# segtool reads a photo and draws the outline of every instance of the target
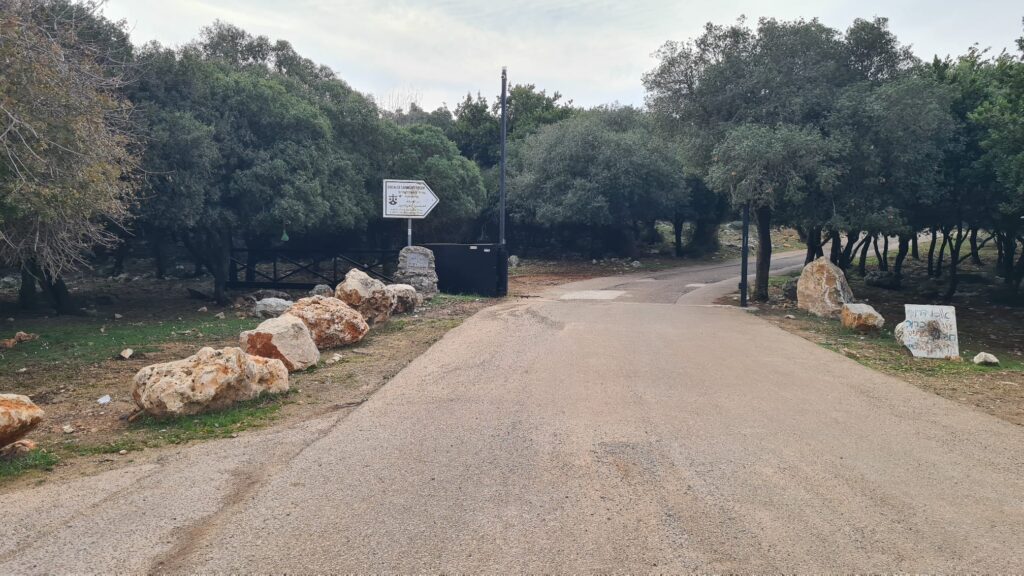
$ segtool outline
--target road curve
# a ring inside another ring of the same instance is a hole
[[[1024,566],[1024,429],[883,376],[736,309],[691,305],[712,288],[692,286],[729,278],[730,271],[696,270],[579,282],[536,298],[508,302],[486,309],[456,328],[352,414],[180,450],[158,461],[68,483],[0,496],[1,524],[14,532],[0,540],[0,573],[151,571],[188,572],[823,572],[1022,572]]]

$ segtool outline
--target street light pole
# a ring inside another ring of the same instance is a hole
[[[739,285],[740,291],[740,307],[748,307],[748,270],[749,248],[749,231],[750,205],[748,201],[743,207],[742,226],[741,259],[741,277]]]
[[[507,127],[507,71],[505,67],[502,67],[501,82],[501,118],[500,141],[500,171],[499,194],[499,243],[503,248],[506,244],[506,149]]]

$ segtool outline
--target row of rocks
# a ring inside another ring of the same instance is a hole
[[[141,409],[156,417],[183,415],[222,408],[237,402],[254,398],[263,393],[278,393],[288,390],[288,373],[307,369],[319,363],[321,350],[343,347],[361,341],[373,326],[387,322],[392,314],[412,312],[422,302],[414,287],[407,285],[386,285],[353,268],[333,292],[326,286],[314,288],[313,295],[294,302],[281,298],[282,294],[270,294],[255,303],[255,313],[268,318],[255,328],[239,334],[239,347],[220,350],[206,348],[183,360],[150,366],[140,371],[133,380],[133,399]]]
[[[820,317],[834,317],[838,315],[842,326],[860,332],[873,332],[881,330],[885,322],[884,317],[868,304],[854,302],[854,295],[842,270],[827,258],[822,257],[806,265],[803,269],[793,289],[794,294],[798,307]]]
[[[437,278],[433,270],[433,252],[423,247],[409,247],[401,251],[409,284],[385,285],[357,269],[351,270],[335,290],[323,284],[314,288],[309,297],[292,302],[287,293],[265,290],[251,295],[255,315],[267,319],[258,326],[239,335],[240,346],[217,350],[207,346],[185,359],[146,366],[132,380],[132,398],[140,409],[158,418],[185,415],[224,408],[238,402],[255,398],[264,393],[280,393],[289,390],[288,372],[304,370],[318,364],[321,350],[353,344],[363,339],[372,326],[386,322],[393,314],[412,313],[423,301],[437,293]],[[33,449],[35,444],[23,438],[43,420],[44,412],[26,396],[0,393],[0,457]],[[421,294],[415,286],[421,286],[426,294]]]
[[[854,303],[853,294],[842,270],[825,258],[819,258],[805,266],[793,290],[799,307],[820,317],[832,317],[838,314],[842,325],[847,328],[861,332],[877,332],[885,325],[885,318],[867,303]],[[893,334],[897,342],[913,351],[913,339],[933,339],[937,341],[955,339],[955,325],[952,326],[953,335],[946,334],[939,323],[928,323],[924,330],[916,330],[912,339],[905,320],[894,327]],[[898,279],[890,272],[869,273],[865,280],[866,284],[877,287],[890,288],[899,287]],[[990,353],[982,352],[973,357],[974,364],[992,366],[999,365],[998,359]],[[959,361],[959,355],[952,358]]]

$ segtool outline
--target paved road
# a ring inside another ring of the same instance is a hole
[[[686,288],[730,272],[706,270],[658,273],[648,280],[615,278],[568,285],[539,298],[505,303],[481,312],[448,335],[353,413],[308,422],[300,426],[191,447],[135,467],[0,497],[0,572],[494,572],[824,572],[1022,572],[1024,562],[1024,429],[882,376],[735,309],[690,305],[713,296],[716,287]]]

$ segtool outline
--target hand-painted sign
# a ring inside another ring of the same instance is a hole
[[[906,304],[905,309],[906,320],[902,324],[901,342],[910,350],[915,357],[930,358],[959,358],[958,337],[955,308],[951,306],[918,305]]]

